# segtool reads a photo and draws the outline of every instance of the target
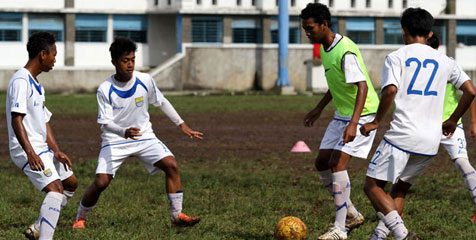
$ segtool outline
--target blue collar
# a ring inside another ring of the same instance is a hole
[[[147,91],[149,91],[148,90],[144,83],[141,81],[136,77],[136,80],[134,84],[130,90],[124,91],[119,90],[112,85],[111,86],[109,92],[109,101],[111,105],[112,103],[111,95],[113,92],[116,93],[119,97],[124,98],[128,98],[134,95],[136,91],[137,86],[140,85]]]

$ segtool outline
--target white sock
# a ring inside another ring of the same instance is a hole
[[[460,171],[463,176],[464,182],[472,198],[475,208],[475,213],[476,211],[476,172],[474,168],[472,166],[467,158],[457,158],[454,163],[455,163],[456,168]]]
[[[40,240],[49,240],[53,239],[54,232],[60,215],[61,207],[61,203],[63,199],[63,194],[56,192],[48,192],[45,197],[40,210],[40,219],[41,217],[40,226]]]
[[[396,210],[390,212],[382,218],[383,221],[386,227],[392,231],[396,240],[401,240],[405,238],[407,236],[408,232],[407,228],[405,226],[403,221],[400,216]]]
[[[169,199],[169,204],[171,212],[171,221],[174,221],[178,216],[181,212],[182,210],[183,196],[183,192],[180,190],[175,193],[167,193],[168,201]]]
[[[331,196],[333,196],[332,174],[332,171],[329,169],[330,170],[320,171],[318,172],[320,176],[320,179],[323,184],[328,191]],[[347,209],[348,207],[347,213],[347,217],[353,218],[358,215],[358,211],[357,210],[352,203],[352,202],[349,197],[347,204]]]
[[[386,239],[390,231],[385,225],[385,224],[382,219],[380,220],[379,221],[377,227],[376,227],[372,236],[370,240],[382,240]]]
[[[91,213],[92,209],[95,206],[87,207],[83,206],[81,202],[80,203],[77,212],[76,220],[81,219],[82,219],[86,220],[89,214]]]
[[[340,171],[332,173],[333,186],[334,196],[334,201],[336,209],[336,213],[335,226],[340,228],[343,231],[345,231],[345,224],[348,208],[348,200],[350,196],[350,182],[348,176],[347,171]]]
[[[74,194],[75,193],[70,191],[64,190],[63,193],[63,199],[61,205],[61,210],[63,210],[66,205],[68,201]],[[41,216],[35,221],[34,228],[39,231],[40,228]]]

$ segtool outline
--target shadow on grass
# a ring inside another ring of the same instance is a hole
[[[274,239],[274,236],[271,234],[265,234],[267,233],[259,234],[248,233],[238,232],[222,232],[222,235],[224,239],[235,239],[252,240],[267,240]]]

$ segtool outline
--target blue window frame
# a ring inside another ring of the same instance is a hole
[[[232,20],[232,43],[262,43],[261,32],[261,25],[259,19],[241,18],[237,18]]]
[[[20,13],[0,13],[0,41],[21,41],[22,23],[22,14]]]
[[[106,42],[107,38],[107,15],[99,14],[77,14],[76,16],[75,25],[76,29],[75,34],[75,40],[78,42]]]
[[[347,36],[352,39],[355,43],[360,44],[372,44],[376,41],[374,40],[375,30],[375,26],[374,19],[372,18],[360,18],[350,17],[352,18],[347,18],[347,25],[346,23],[347,31]]]
[[[338,18],[336,17],[331,17],[331,27],[330,27],[333,32],[336,33],[338,32]]]
[[[118,36],[127,37],[131,39],[136,42],[145,43],[147,42],[147,27],[148,23],[146,15],[114,15],[113,22],[114,36]]]
[[[383,25],[384,37],[384,44],[404,44],[402,36],[401,26],[400,19],[396,18],[393,18],[389,19],[384,19]]]
[[[446,44],[446,21],[444,20],[439,19],[435,19],[432,31],[438,36],[440,40],[442,45]]]
[[[301,29],[300,18],[291,17],[289,21],[289,43],[292,44],[299,44],[301,39],[300,38],[300,31]],[[277,17],[273,17],[272,22],[270,27],[271,31],[271,43],[278,43],[279,39],[279,28],[278,19]]]
[[[222,43],[222,17],[209,17],[193,16],[192,19],[191,34],[192,42],[201,43]]]
[[[30,37],[34,33],[41,31],[45,31],[50,33],[54,35],[56,41],[61,42],[64,40],[64,19],[63,15],[49,14],[28,14],[29,21],[28,22],[28,29]]]
[[[476,45],[476,21],[474,20],[459,20],[458,19],[456,28],[457,42],[466,45]]]

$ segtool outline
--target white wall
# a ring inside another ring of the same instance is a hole
[[[147,0],[99,0],[101,1],[95,0],[75,0],[75,9],[92,10],[99,10],[116,11],[120,10],[121,11],[146,11],[148,6]]]
[[[90,67],[101,68],[106,68],[112,66],[111,59],[109,50],[110,44],[108,43],[98,43],[76,42],[74,52],[75,50],[75,66],[80,67],[85,67],[92,68]],[[140,68],[149,67],[149,48],[147,44],[136,43],[138,48],[136,52],[136,67]]]
[[[456,15],[461,16],[467,16],[476,17],[476,1],[474,0],[456,0]]]
[[[3,9],[8,8],[19,8],[40,9],[60,9],[64,8],[64,0],[40,0],[42,1],[34,0],[2,0],[0,4]]]
[[[27,63],[28,59],[28,53],[26,49],[26,42],[1,42],[0,47],[0,53],[2,53],[3,58],[0,58],[0,68],[7,69],[14,69],[19,68],[23,66]],[[55,67],[60,66],[64,66],[64,42],[56,42],[57,51]]]
[[[465,70],[476,70],[476,46],[458,46],[456,49],[456,60],[461,67]]]

